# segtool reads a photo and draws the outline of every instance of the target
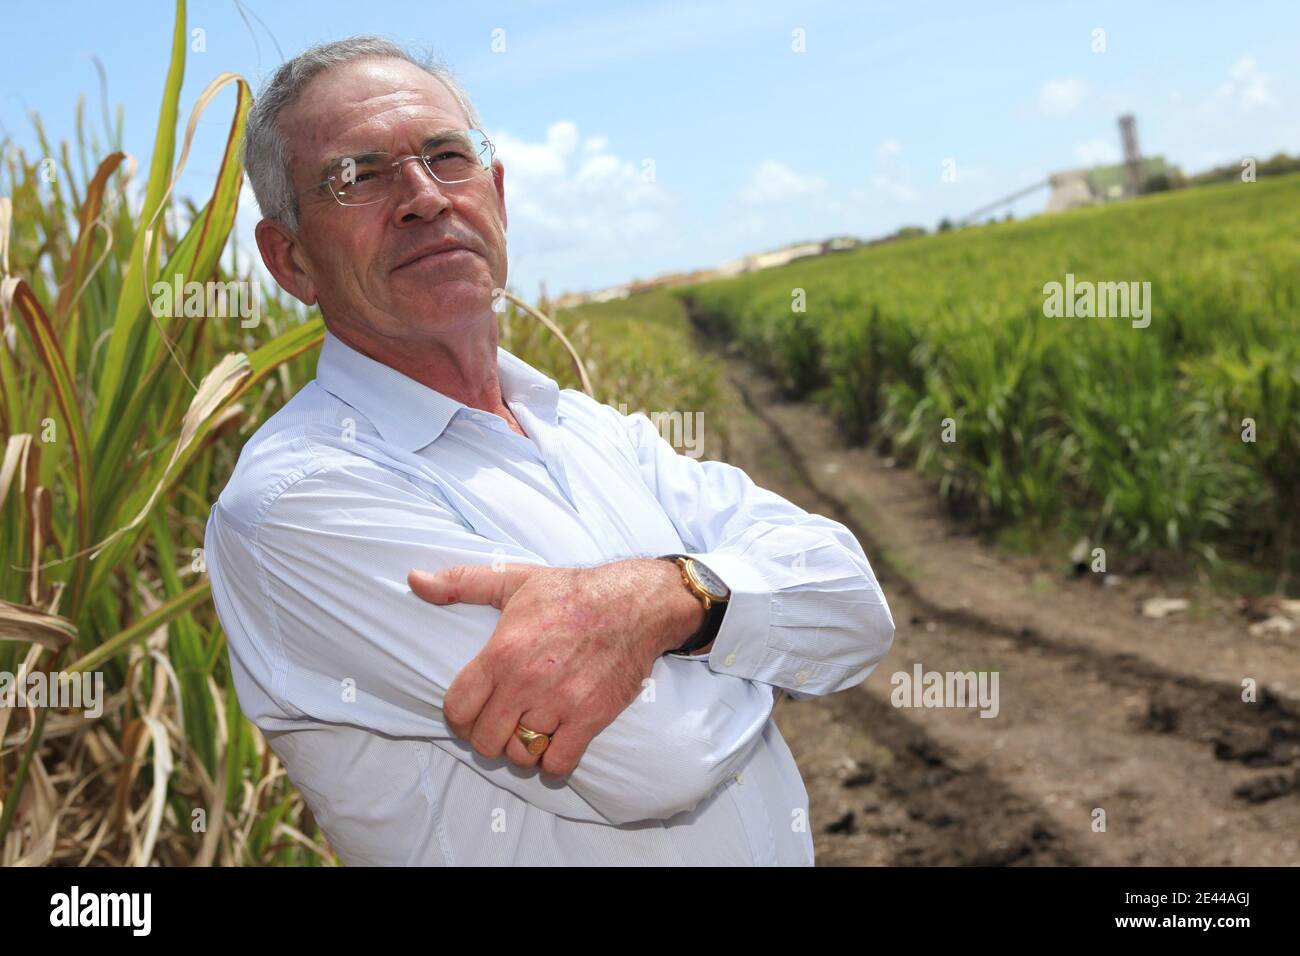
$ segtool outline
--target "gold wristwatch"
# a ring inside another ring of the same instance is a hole
[[[684,584],[701,602],[706,612],[705,620],[700,629],[681,646],[666,653],[690,653],[712,642],[718,633],[730,598],[730,590],[714,572],[701,562],[688,556],[679,554],[660,555],[662,560],[672,560],[679,566]]]

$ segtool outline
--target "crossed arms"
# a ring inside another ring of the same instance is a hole
[[[498,785],[543,810],[573,819],[620,825],[672,816],[695,807],[744,762],[769,720],[778,687],[799,698],[841,691],[864,680],[892,644],[894,623],[865,555],[848,529],[766,492],[733,465],[679,456],[644,415],[625,416],[606,408],[634,446],[642,477],[680,534],[684,549],[720,575],[733,592],[722,627],[706,657],[664,656],[699,624],[699,612],[671,563],[637,558],[586,569],[550,568],[526,548],[482,537],[399,475],[364,459],[327,464],[290,482],[253,526],[238,528],[214,514],[205,547],[217,553],[215,587],[267,636],[244,664],[291,718],[360,726],[389,736],[427,738]],[[559,726],[537,772],[510,732],[524,716],[529,727],[552,721]]]

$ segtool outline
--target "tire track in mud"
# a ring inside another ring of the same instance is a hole
[[[788,702],[777,716],[804,773],[811,798],[819,863],[936,864],[1296,864],[1300,858],[1300,719],[1295,706],[1261,689],[1258,704],[1242,704],[1240,688],[1191,673],[1176,672],[1138,655],[1094,648],[969,609],[941,606],[885,558],[889,554],[851,505],[819,482],[791,437],[736,372],[747,364],[728,358],[730,384],[744,409],[733,430],[742,438],[726,455],[759,483],[849,527],[871,558],[899,625],[895,649],[862,687],[813,701]],[[889,704],[889,672],[910,671],[915,662],[930,670],[997,670],[1014,683],[998,721],[951,710],[906,711]],[[1107,832],[1093,832],[1096,811],[1106,812]]]
[[[787,702],[779,720],[809,789],[818,865],[1077,865],[1089,861],[1091,854],[1078,835],[1070,835],[1056,821],[993,776],[989,770],[936,741],[925,729],[878,696],[853,690],[812,701]]]

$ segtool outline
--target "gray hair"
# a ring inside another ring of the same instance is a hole
[[[263,217],[278,221],[295,231],[299,228],[299,207],[290,170],[290,149],[279,127],[279,114],[293,102],[310,80],[328,69],[364,58],[389,57],[403,60],[422,69],[443,83],[460,104],[471,127],[481,128],[481,122],[470,100],[448,66],[431,55],[419,56],[382,37],[363,35],[313,46],[280,66],[258,94],[247,116],[243,151],[245,169]]]

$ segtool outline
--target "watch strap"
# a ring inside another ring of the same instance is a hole
[[[720,629],[729,601],[713,599],[705,611],[705,618],[700,628],[678,648],[665,652],[669,654],[687,654],[706,646],[714,640]],[[704,604],[704,597],[697,593],[686,575],[686,571],[678,559],[696,560],[687,555],[671,554],[660,556],[660,559],[677,563],[682,573],[683,584]]]

